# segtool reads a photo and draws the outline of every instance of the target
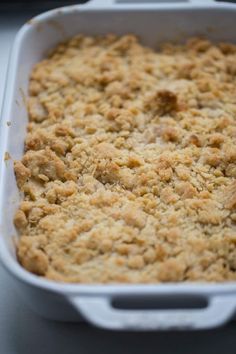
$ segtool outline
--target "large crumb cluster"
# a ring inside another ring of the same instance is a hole
[[[24,192],[24,198],[15,216],[15,224],[21,236],[18,246],[18,258],[23,267],[34,273],[57,281],[91,283],[145,283],[195,281],[223,281],[236,279],[236,79],[236,46],[224,43],[216,45],[201,39],[191,39],[184,45],[165,44],[159,52],[145,47],[132,35],[119,37],[109,35],[104,37],[77,36],[66,43],[59,45],[49,57],[36,65],[31,74],[29,89],[29,111],[30,121],[25,142],[25,153],[21,161],[15,161],[15,172],[19,188]]]

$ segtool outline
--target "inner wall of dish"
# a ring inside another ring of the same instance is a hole
[[[17,234],[12,221],[21,197],[16,185],[13,169],[13,160],[21,158],[24,148],[24,141],[28,119],[26,106],[29,75],[34,65],[46,56],[55,45],[79,33],[94,35],[113,33],[120,35],[130,33],[138,35],[143,43],[157,49],[161,42],[170,41],[185,41],[188,37],[197,36],[204,36],[216,41],[235,42],[235,10],[229,9],[184,9],[134,10],[130,9],[98,10],[100,11],[80,9],[76,6],[71,8],[70,12],[63,13],[63,9],[54,11],[51,16],[47,16],[38,20],[37,18],[30,21],[17,44],[19,46],[17,55],[13,58],[15,67],[9,69],[13,71],[13,79],[10,83],[12,90],[10,96],[6,98],[9,109],[9,116],[3,117],[8,122],[6,134],[8,135],[6,150],[12,158],[6,162],[4,180],[4,191],[3,200],[5,207],[3,211],[3,234],[12,254],[15,254],[12,240]]]

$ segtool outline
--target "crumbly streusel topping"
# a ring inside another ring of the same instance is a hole
[[[145,47],[132,35],[120,37],[109,35],[104,37],[93,37],[77,36],[66,43],[59,45],[49,57],[35,66],[31,76],[29,90],[29,112],[30,120],[25,145],[25,153],[21,161],[15,162],[15,171],[19,188],[24,192],[24,198],[15,216],[15,224],[21,235],[18,247],[18,258],[22,265],[31,272],[57,281],[91,283],[119,282],[136,283],[191,281],[223,281],[236,279],[236,146],[236,46],[226,43],[215,45],[206,40],[192,38],[184,45],[165,44],[159,52]]]

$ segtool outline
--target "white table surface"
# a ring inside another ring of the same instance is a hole
[[[45,320],[30,311],[22,300],[14,290],[9,282],[8,276],[0,266],[0,354],[88,354],[93,353],[100,354],[138,354],[142,353],[153,354],[226,354],[236,354],[236,322],[233,322],[223,328],[215,330],[201,332],[139,333],[127,333],[106,331],[93,328],[84,323],[75,324],[69,323],[61,323]],[[12,14],[0,14],[0,104],[1,106],[6,72],[6,68],[10,47],[17,30],[23,22],[31,17],[30,14],[17,16]]]

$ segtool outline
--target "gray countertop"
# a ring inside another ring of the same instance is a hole
[[[95,329],[84,323],[77,324],[56,322],[45,320],[33,313],[27,307],[23,300],[18,295],[11,286],[8,276],[0,266],[0,354],[85,354],[94,353],[111,354],[122,353],[137,354],[141,353],[170,354],[236,354],[236,322],[233,322],[223,328],[215,330],[200,332],[133,333],[112,332]],[[0,105],[1,105],[6,72],[6,68],[10,47],[17,30],[23,22],[31,17],[31,14],[17,16],[12,14],[5,15],[0,14],[0,42],[1,46],[0,53]]]

